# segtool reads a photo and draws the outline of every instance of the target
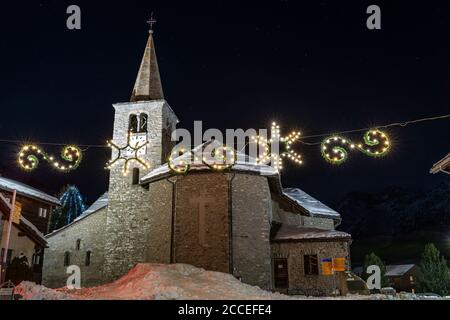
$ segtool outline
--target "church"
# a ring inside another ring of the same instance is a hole
[[[175,174],[166,163],[174,145],[170,138],[179,120],[165,99],[157,61],[153,34],[151,30],[132,94],[129,102],[113,104],[115,111],[112,141],[119,146],[127,146],[132,141],[144,141],[146,146],[136,152],[145,162],[145,166],[129,161],[131,175],[124,175],[122,166],[111,166],[108,191],[72,223],[47,235],[48,248],[45,252],[43,270],[43,284],[50,288],[66,286],[67,266],[76,265],[81,268],[81,283],[83,287],[94,286],[117,280],[138,263],[186,263],[209,270],[230,273],[245,283],[266,289],[290,294],[329,295],[339,287],[338,275],[324,272],[323,263],[335,258],[344,258],[349,266],[351,235],[334,229],[341,223],[341,215],[298,188],[283,188],[278,171],[270,166],[247,162],[244,154],[238,154],[236,164],[229,170],[215,171],[204,165],[193,166],[188,174]],[[120,161],[120,151],[113,149],[112,158]]]

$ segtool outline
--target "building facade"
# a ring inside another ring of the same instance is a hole
[[[130,102],[114,104],[115,114],[113,140],[119,146],[147,144],[135,153],[123,149],[126,158],[137,156],[145,163],[130,162],[129,173],[124,172],[124,159],[111,165],[109,191],[73,223],[47,236],[49,247],[45,254],[43,283],[51,287],[65,286],[67,276],[64,269],[70,264],[81,266],[82,285],[90,286],[112,281],[122,276],[138,263],[185,263],[210,270],[230,273],[245,282],[269,290],[320,295],[327,295],[336,289],[336,277],[322,274],[320,261],[331,258],[349,258],[350,235],[334,230],[340,222],[340,215],[299,189],[283,189],[279,174],[273,167],[253,163],[243,154],[238,153],[237,162],[230,170],[217,172],[202,164],[193,165],[189,174],[177,175],[167,165],[167,158],[173,146],[170,136],[178,121],[174,112],[164,99],[152,35],[150,35]],[[210,141],[190,151],[195,156],[200,156],[204,146],[218,142]],[[118,159],[118,149],[112,153],[112,159]]]
[[[49,220],[54,207],[59,206],[59,200],[54,197],[32,187],[11,179],[0,177],[0,209],[1,213],[0,222],[0,249],[1,247],[0,261],[4,261],[4,256],[6,253],[6,266],[3,267],[3,272],[20,256],[23,261],[26,261],[30,270],[30,275],[23,279],[18,278],[10,272],[6,271],[6,280],[9,280],[8,275],[15,278],[12,280],[32,280],[37,283],[41,283],[44,252],[47,245],[44,235],[47,233]],[[21,210],[20,219],[12,224],[11,232],[9,238],[9,244],[6,246],[8,235],[12,196],[14,190],[16,190],[16,204],[20,204]]]

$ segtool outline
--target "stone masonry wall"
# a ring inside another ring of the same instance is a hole
[[[321,274],[320,260],[326,258],[349,257],[349,246],[348,242],[338,241],[319,241],[317,242],[278,242],[272,244],[272,258],[287,258],[288,262],[289,287],[288,294],[294,294],[309,295],[320,296],[329,295],[339,286],[339,281],[337,275],[327,276]],[[319,265],[319,275],[305,275],[304,270],[304,255],[309,254],[317,254]]]
[[[65,273],[67,268],[64,264],[64,252],[70,252],[70,265],[76,265],[80,267],[81,271],[81,285],[84,287],[94,286],[102,283],[102,272],[104,261],[104,229],[106,221],[106,208],[98,211],[77,222],[73,223],[70,227],[55,233],[51,234],[47,237],[48,245],[44,252],[43,271],[43,285],[52,288],[61,287],[66,285],[66,281],[69,275]],[[87,251],[91,251],[90,266],[85,265]],[[81,238],[81,245],[80,250],[76,250],[76,241]]]
[[[232,182],[232,223],[233,229],[232,233],[233,241],[233,273],[236,277],[240,277],[243,282],[269,290],[272,286],[270,243],[271,196],[267,178],[254,175],[236,174]]]
[[[176,204],[176,214],[174,236],[174,249],[175,263],[185,263],[204,268],[208,270],[224,272],[230,272],[229,257],[229,222],[228,199],[228,185],[227,176],[222,173],[193,173],[178,179],[176,187],[177,191]]]

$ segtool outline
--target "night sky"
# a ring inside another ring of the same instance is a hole
[[[388,1],[301,1],[221,1],[66,1],[2,1],[0,21],[1,34],[0,41],[0,139],[87,144],[103,144],[111,138],[113,125],[113,103],[129,101],[148,34],[147,21],[152,10],[158,22],[155,27],[156,50],[166,99],[179,117],[181,127],[191,129],[195,120],[202,120],[204,128],[268,128],[275,119],[286,131],[297,128],[305,135],[327,133],[450,113],[450,4],[434,2]],[[394,142],[390,155],[382,159],[373,159],[354,152],[343,166],[335,167],[322,160],[318,146],[296,145],[306,162],[303,167],[288,166],[282,176],[284,187],[297,186],[331,206],[350,191],[376,191],[392,185],[415,188],[427,188],[448,177],[444,174],[429,175],[429,168],[450,151],[449,133],[450,119],[388,130]],[[80,168],[71,174],[58,173],[42,162],[38,169],[31,173],[22,172],[16,164],[17,144],[0,143],[0,173],[55,194],[64,184],[76,184],[91,203],[108,188],[108,172],[103,168],[110,155],[109,149],[91,148],[87,150]],[[82,12],[82,31],[71,31],[66,28],[66,7],[71,4],[80,5]],[[380,5],[382,12],[382,30],[371,31],[366,28],[366,7],[371,4]],[[46,150],[57,153],[59,149],[46,146]],[[361,139],[361,134],[349,135],[354,140]]]

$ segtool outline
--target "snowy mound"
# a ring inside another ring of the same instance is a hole
[[[81,299],[96,300],[130,300],[177,299],[213,299],[217,300],[232,299],[290,299],[291,297],[281,294],[268,292],[256,287],[242,283],[230,274],[209,271],[184,264],[167,265],[163,264],[138,264],[126,275],[114,282],[96,287],[70,291],[66,288],[56,289],[51,289],[28,282],[22,282],[16,289],[16,293],[28,300],[76,300]]]

